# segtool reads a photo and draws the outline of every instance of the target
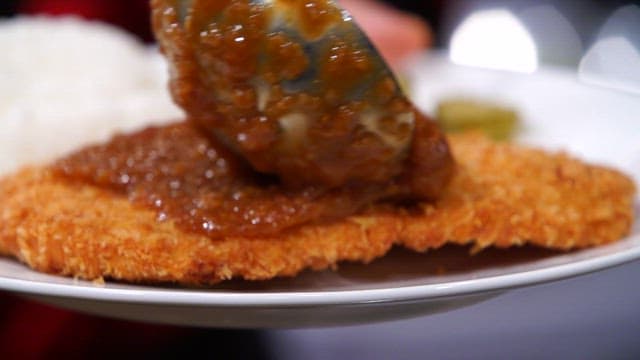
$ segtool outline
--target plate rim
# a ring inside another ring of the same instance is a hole
[[[76,284],[72,278],[66,278],[71,283],[47,282],[43,280],[20,279],[0,275],[0,290],[35,296],[81,299],[102,302],[121,302],[143,304],[193,306],[209,306],[233,308],[287,307],[346,306],[354,305],[413,302],[424,302],[433,300],[468,296],[541,284],[584,275],[621,265],[640,259],[640,228],[637,223],[630,235],[614,243],[594,248],[579,250],[581,252],[597,251],[626,241],[636,243],[635,246],[606,254],[602,254],[544,267],[476,278],[437,283],[363,289],[340,290],[256,292],[220,291],[214,288],[206,289],[171,289],[107,281],[107,284],[124,285],[132,288],[105,287],[86,281],[80,281]],[[559,69],[544,67],[532,75],[560,77],[581,86],[588,86],[579,82],[574,74]],[[3,261],[11,261],[38,275],[46,275],[35,271],[11,258],[2,258]],[[608,89],[592,88],[601,91],[612,92],[619,96],[627,96],[630,94],[614,92]],[[496,73],[495,70],[472,69],[483,72]],[[511,77],[524,75],[509,73],[500,75]],[[635,222],[640,224],[640,218],[636,216]]]
[[[0,289],[29,295],[70,298],[108,302],[121,302],[143,304],[193,306],[238,307],[248,308],[261,307],[298,307],[366,305],[406,302],[422,302],[441,299],[476,295],[558,281],[591,273],[618,266],[640,259],[640,245],[625,250],[536,269],[519,271],[513,273],[440,283],[369,289],[313,291],[300,291],[256,292],[244,293],[236,291],[231,292],[207,291],[216,289],[166,289],[111,282],[115,285],[140,286],[140,288],[112,288],[94,285],[87,281],[77,284],[63,284],[34,280],[17,279],[0,276]],[[618,245],[622,242],[640,241],[640,233],[636,233],[617,242],[602,246],[580,250],[581,252],[601,251],[608,246]],[[29,271],[34,271],[23,264],[19,264]]]

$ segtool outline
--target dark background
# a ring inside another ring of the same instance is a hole
[[[633,1],[623,0],[517,0],[433,0],[429,1],[421,0],[386,0],[385,2],[405,10],[410,11],[426,19],[435,31],[436,37],[435,45],[440,48],[447,44],[450,32],[463,17],[474,9],[502,6],[516,11],[527,6],[535,5],[552,4],[571,22],[586,43],[593,38],[598,29],[614,9],[626,4],[640,4],[640,0]],[[148,0],[1,0],[0,5],[0,17],[6,17],[18,14],[77,14],[88,19],[100,19],[120,26],[136,34],[146,41],[153,41],[149,27],[148,12]]]

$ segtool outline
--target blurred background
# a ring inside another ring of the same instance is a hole
[[[496,22],[502,23],[500,30],[506,30],[510,25],[504,25],[505,19],[515,20],[511,26],[519,22],[537,46],[539,61],[567,65],[578,65],[582,57],[598,40],[605,24],[617,16],[619,22],[624,22],[624,16],[615,13],[626,8],[626,20],[632,21],[640,9],[629,9],[630,5],[639,5],[640,1],[610,0],[451,0],[414,1],[408,0],[385,0],[385,2],[397,8],[416,14],[428,22],[434,31],[434,47],[439,48],[451,48],[456,38],[465,27],[484,33],[494,31],[495,35],[502,34],[498,40],[504,40],[508,33],[497,31]],[[149,25],[147,0],[3,0],[0,4],[0,16],[7,17],[23,14],[48,14],[52,15],[75,14],[88,19],[99,19],[127,29],[147,42],[153,41]]]
[[[284,330],[279,331],[191,329],[130,323],[81,315],[18,299],[6,294],[0,296],[0,354],[30,356],[34,358],[71,354],[78,356],[106,357],[122,354],[150,356],[191,355],[201,354],[224,358],[281,359],[339,359],[362,358],[373,359],[470,358],[538,358],[553,357],[583,359],[628,359],[640,357],[640,344],[637,339],[640,329],[640,293],[634,290],[639,266],[634,263],[597,274],[517,291],[469,308],[429,317],[381,324],[330,329]],[[583,81],[640,94],[640,1],[606,0],[516,0],[512,1],[468,0],[432,1],[388,0],[388,4],[411,13],[425,20],[432,29],[432,47],[447,52],[451,61],[459,64],[526,73],[534,72],[542,66],[561,67],[574,71]],[[149,26],[147,0],[0,0],[0,17],[37,14],[64,15],[73,14],[88,19],[105,21],[130,31],[145,42],[153,42]]]
[[[522,72],[532,72],[541,64],[576,68],[583,80],[634,92],[640,92],[640,58],[638,51],[640,40],[640,1],[610,0],[449,0],[416,1],[404,0],[380,0],[396,8],[407,11],[425,20],[433,30],[431,42],[436,49],[449,49],[452,59],[455,63]],[[147,0],[3,0],[0,4],[0,16],[7,17],[23,14],[46,14],[53,15],[74,14],[87,19],[96,19],[110,23],[130,31],[146,42],[153,42],[149,24]],[[343,0],[357,5],[359,0]]]

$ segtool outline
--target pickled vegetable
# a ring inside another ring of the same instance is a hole
[[[437,108],[436,119],[445,132],[481,131],[485,133],[493,139],[503,141],[512,139],[517,131],[519,127],[520,120],[517,111],[511,108],[486,101],[466,98],[452,98],[441,101]]]

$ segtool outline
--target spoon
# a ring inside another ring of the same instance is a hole
[[[153,0],[154,28],[161,47],[171,64],[171,88],[174,99],[188,114],[189,118],[248,161],[257,171],[278,175],[287,186],[316,185],[332,187],[348,184],[387,183],[401,174],[411,149],[417,112],[402,92],[394,76],[382,58],[349,13],[332,0]]]

